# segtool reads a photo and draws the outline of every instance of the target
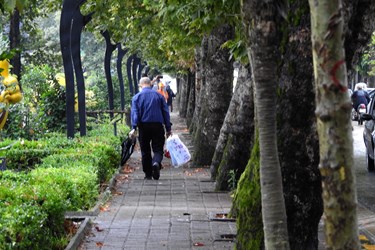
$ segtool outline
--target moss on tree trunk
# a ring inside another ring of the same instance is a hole
[[[236,218],[237,224],[237,236],[236,249],[240,250],[257,249],[264,249],[264,243],[263,226],[261,212],[262,211],[261,206],[260,179],[259,171],[260,167],[259,142],[256,141],[252,150],[250,159],[239,181],[238,186],[233,201],[232,208],[230,214],[231,216]]]

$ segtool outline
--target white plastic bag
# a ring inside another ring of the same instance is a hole
[[[173,167],[178,167],[190,161],[191,157],[191,156],[188,149],[187,148],[176,134],[173,135],[167,138],[166,143],[166,147],[170,154],[172,162]]]

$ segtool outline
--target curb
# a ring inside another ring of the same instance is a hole
[[[80,226],[77,232],[70,241],[68,245],[65,249],[66,250],[74,250],[78,248],[81,242],[85,236],[88,231],[91,230],[92,224],[91,219],[89,218],[85,218],[83,223]]]
[[[77,218],[84,218],[84,222],[80,225],[79,229],[76,233],[70,240],[68,246],[64,250],[76,250],[81,243],[86,234],[90,231],[92,226],[92,220],[88,217],[94,217],[100,214],[100,206],[108,201],[111,197],[111,191],[116,183],[116,178],[120,173],[122,166],[119,167],[110,180],[108,186],[102,194],[101,193],[96,204],[93,208],[87,211],[69,211],[65,212],[64,217],[72,219]]]

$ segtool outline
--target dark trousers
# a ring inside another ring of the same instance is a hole
[[[139,141],[141,150],[143,171],[146,176],[152,176],[152,164],[156,162],[160,164],[163,158],[165,137],[165,134],[163,125],[159,123],[143,123],[139,125]],[[153,153],[152,157],[151,149]]]

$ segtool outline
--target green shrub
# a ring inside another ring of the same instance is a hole
[[[67,238],[64,231],[64,212],[69,211],[76,211],[87,210],[95,206],[100,190],[100,185],[109,180],[118,167],[120,159],[120,152],[121,138],[113,136],[111,126],[103,126],[92,132],[90,136],[67,139],[65,135],[54,133],[49,134],[42,140],[19,140],[14,142],[7,140],[0,143],[0,147],[12,146],[0,151],[0,156],[5,156],[7,160],[7,167],[18,170],[29,170],[16,172],[10,170],[0,171],[0,249],[63,249],[67,243]],[[130,130],[126,127],[124,131]]]

